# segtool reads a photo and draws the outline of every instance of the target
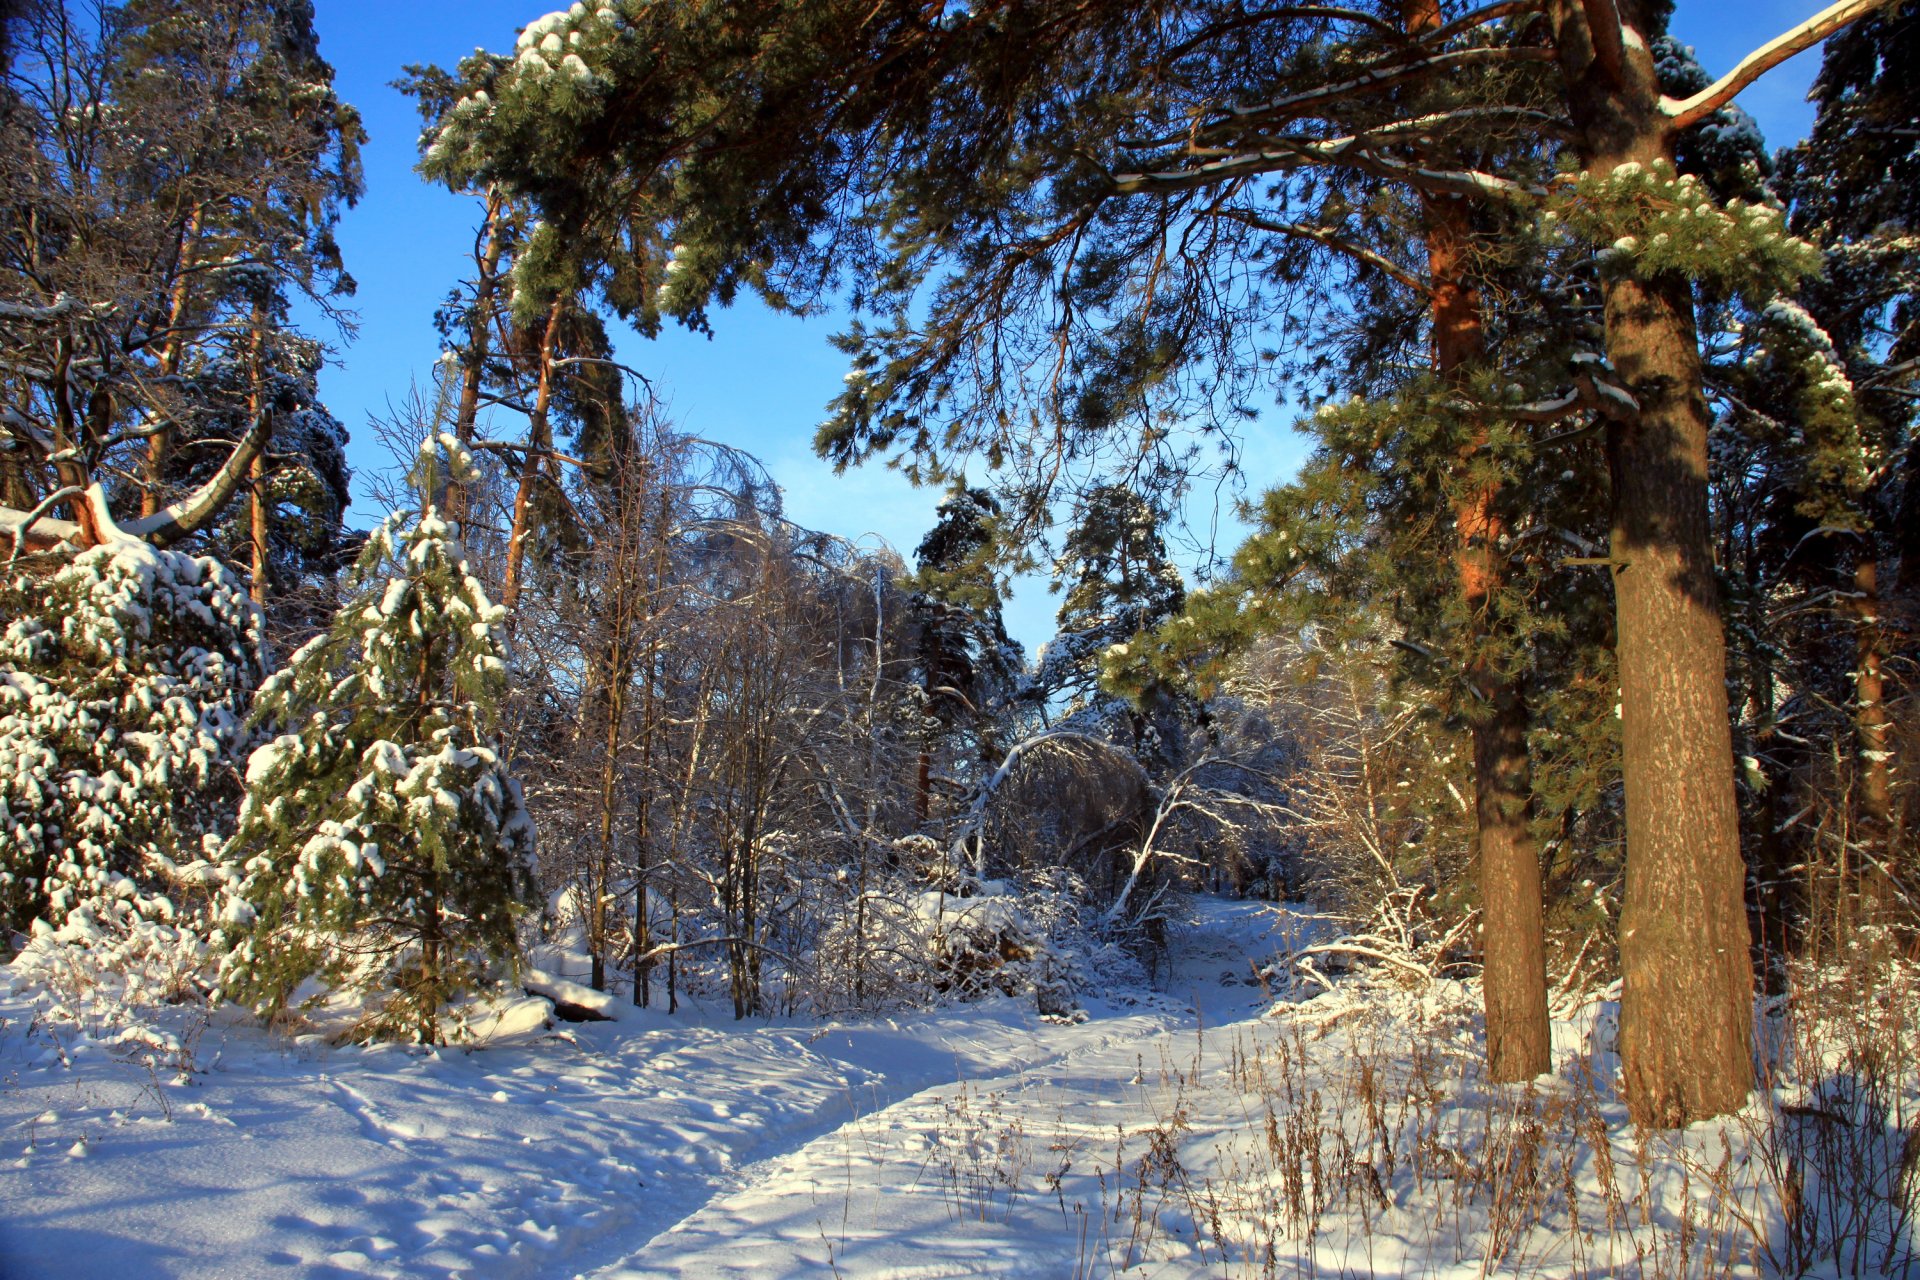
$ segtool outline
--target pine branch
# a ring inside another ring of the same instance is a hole
[[[1623,83],[1625,59],[1625,36],[1615,0],[1581,0],[1595,61],[1611,85],[1617,88]]]
[[[1319,114],[1318,109],[1356,97],[1386,91],[1409,79],[1482,63],[1547,62],[1554,56],[1551,50],[1517,46],[1443,51],[1411,62],[1398,62],[1369,69],[1335,84],[1265,102],[1224,108],[1208,130],[1232,124],[1253,124],[1293,119]]]
[[[1546,197],[1546,189],[1475,170],[1436,170],[1362,149],[1357,136],[1314,142],[1293,142],[1283,148],[1234,155],[1190,168],[1119,174],[1113,177],[1115,194],[1124,195],[1203,188],[1241,178],[1323,164],[1350,168],[1407,184],[1421,190],[1479,199],[1494,198],[1528,205]]]
[[[1382,272],[1409,289],[1423,295],[1432,293],[1430,283],[1374,251],[1344,238],[1331,228],[1300,223],[1271,221],[1249,211],[1234,209],[1208,211],[1206,215],[1236,222],[1254,229],[1312,241],[1351,257]]]

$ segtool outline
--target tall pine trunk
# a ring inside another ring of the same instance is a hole
[[[1627,838],[1626,882],[1619,943],[1623,988],[1619,1043],[1629,1112],[1639,1124],[1677,1126],[1739,1109],[1752,1087],[1752,981],[1727,694],[1725,640],[1713,562],[1708,500],[1708,410],[1705,402],[1690,283],[1674,273],[1647,279],[1609,273],[1604,286],[1607,355],[1639,409],[1608,422],[1607,451],[1612,488],[1611,555],[1615,598]],[[1639,39],[1625,38],[1617,27],[1589,26],[1589,11],[1610,24],[1615,7],[1600,0],[1559,0],[1552,13],[1576,142],[1587,170],[1603,176],[1623,164],[1673,161],[1674,149],[1647,41],[1660,16],[1646,0],[1624,0],[1618,12]]]
[[[161,372],[168,377],[178,374],[185,347],[185,319],[189,296],[189,281],[203,222],[204,206],[196,202],[182,231],[177,258],[177,274],[169,294],[167,338],[162,346]],[[141,499],[141,515],[155,515],[165,504],[166,468],[172,445],[172,424],[164,421],[156,424],[146,443],[145,478]]]
[[[535,492],[540,472],[547,463],[551,445],[550,416],[555,347],[560,319],[567,300],[564,293],[555,298],[549,310],[539,349],[535,401],[531,407],[527,446],[516,491],[502,592],[502,604],[510,611],[516,607],[522,585],[526,542],[533,530]]]
[[[265,605],[270,576],[270,499],[266,455],[264,450],[253,458],[249,471],[249,538],[251,569],[250,595],[256,605]],[[248,399],[249,417],[256,421],[266,410],[263,388],[265,375],[263,356],[265,317],[264,306],[255,304],[249,341],[249,370],[251,386]]]
[[[1455,502],[1458,583],[1472,622],[1473,655],[1466,675],[1480,705],[1470,724],[1475,775],[1476,852],[1483,921],[1483,982],[1489,1077],[1499,1082],[1528,1080],[1550,1069],[1550,1024],[1547,1006],[1543,893],[1538,853],[1530,828],[1534,803],[1527,740],[1530,718],[1523,689],[1500,668],[1488,651],[1496,644],[1494,611],[1506,581],[1506,557],[1500,546],[1507,529],[1498,484],[1489,482],[1467,488]],[[1481,297],[1468,281],[1471,211],[1458,197],[1428,194],[1421,199],[1432,295],[1431,311],[1435,368],[1448,385],[1462,384],[1485,357]],[[1410,35],[1432,30],[1444,21],[1437,0],[1407,0],[1402,17]],[[1487,443],[1484,426],[1474,442],[1476,450]]]
[[[488,188],[484,219],[484,241],[476,259],[477,269],[473,307],[468,319],[468,343],[463,364],[460,396],[456,407],[454,434],[463,446],[470,446],[474,439],[481,398],[485,366],[491,347],[492,332],[497,315],[500,264],[505,238],[504,199],[496,188]],[[451,486],[448,495],[448,519],[463,525],[469,517],[467,507],[473,498],[463,486]]]

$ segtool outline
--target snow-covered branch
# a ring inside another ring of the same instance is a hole
[[[1728,74],[1684,100],[1663,99],[1661,106],[1674,132],[1686,129],[1723,106],[1769,70],[1865,16],[1890,6],[1895,0],[1840,0],[1748,54]]]

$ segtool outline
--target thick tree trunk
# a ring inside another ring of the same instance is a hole
[[[1859,762],[1859,843],[1862,849],[1861,894],[1868,912],[1876,912],[1894,901],[1890,861],[1894,855],[1889,838],[1892,828],[1893,724],[1886,708],[1877,560],[1869,549],[1855,567],[1852,609],[1855,622],[1855,733]]]
[[[1530,829],[1532,794],[1527,739],[1531,716],[1522,691],[1511,681],[1488,681],[1483,694],[1490,700],[1473,733],[1480,886],[1484,916],[1483,953],[1489,1079],[1496,1081],[1525,1081],[1551,1069],[1551,1044],[1546,985],[1542,883],[1537,849]]]
[[[1466,489],[1455,504],[1458,582],[1473,625],[1467,677],[1481,705],[1470,725],[1474,759],[1479,886],[1483,913],[1483,981],[1490,1079],[1504,1082],[1530,1079],[1550,1069],[1550,1030],[1547,1003],[1543,891],[1537,851],[1530,828],[1533,800],[1526,739],[1530,721],[1524,692],[1494,656],[1497,598],[1505,584],[1506,557],[1500,546],[1506,532],[1498,488],[1489,482]],[[1466,211],[1453,199],[1442,197],[1426,200],[1430,270],[1435,292],[1433,306],[1436,364],[1443,377],[1459,381],[1482,358],[1481,319],[1477,294],[1463,283]],[[1483,447],[1487,435],[1483,429],[1474,443]]]
[[[1677,1126],[1736,1110],[1752,1088],[1752,982],[1727,695],[1724,631],[1715,579],[1708,505],[1708,428],[1690,284],[1674,274],[1645,281],[1624,273],[1608,275],[1604,288],[1608,356],[1640,408],[1608,425],[1607,449],[1612,485],[1611,554],[1615,592],[1627,837],[1626,887],[1619,937],[1623,985],[1620,1048],[1629,1111],[1642,1125]],[[1589,11],[1610,23],[1614,5],[1563,0],[1552,11],[1569,105],[1584,165],[1595,173],[1674,158],[1647,38],[1659,30],[1648,0],[1627,0],[1618,10],[1638,39],[1587,26]]]

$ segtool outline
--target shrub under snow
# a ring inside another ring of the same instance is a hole
[[[15,967],[123,984],[132,998],[142,984],[158,987],[147,996],[173,995],[192,978],[203,953],[204,911],[224,871],[207,858],[238,803],[240,765],[249,744],[246,707],[263,669],[258,613],[237,576],[218,562],[126,540],[84,552],[49,577],[18,576],[0,587],[0,686],[0,907],[7,929],[30,933],[28,952]]]

